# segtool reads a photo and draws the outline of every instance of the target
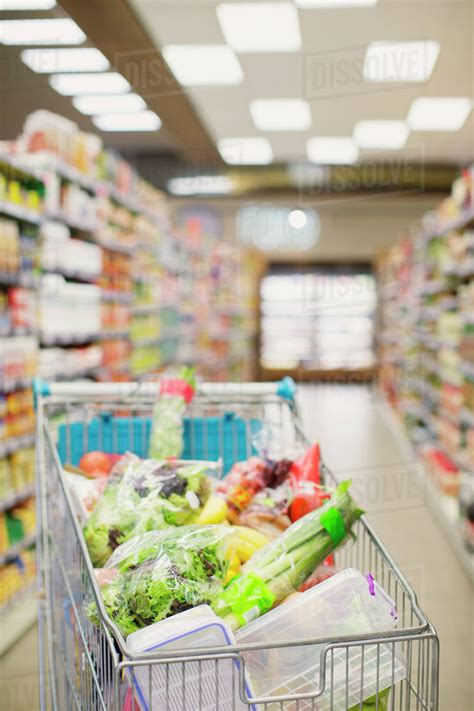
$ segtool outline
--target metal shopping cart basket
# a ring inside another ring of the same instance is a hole
[[[84,452],[96,449],[117,453],[129,450],[146,457],[153,405],[159,388],[156,382],[143,383],[38,385],[37,390],[38,547],[40,600],[39,637],[41,708],[67,711],[71,709],[121,711],[290,711],[358,709],[368,711],[438,709],[438,640],[434,629],[417,604],[414,592],[364,517],[354,527],[355,538],[335,553],[336,566],[372,573],[396,604],[399,616],[398,628],[382,634],[353,635],[345,638],[291,639],[257,645],[231,644],[188,650],[132,654],[124,638],[106,613],[62,466],[66,461],[76,465]],[[253,454],[254,433],[263,422],[279,428],[282,437],[305,444],[288,384],[201,384],[184,420],[185,459],[223,459],[225,469]],[[281,685],[265,695],[259,694],[257,680],[249,678],[248,655],[259,651],[270,668],[276,652],[310,661],[309,672],[295,683]],[[93,599],[100,613],[99,628],[91,624],[84,608]]]

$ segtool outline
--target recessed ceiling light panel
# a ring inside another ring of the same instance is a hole
[[[103,73],[85,73],[55,74],[51,76],[49,82],[52,88],[62,95],[69,96],[73,96],[83,94],[116,94],[125,93],[130,90],[130,85],[122,75],[114,72],[107,72]]]
[[[21,56],[23,62],[36,73],[74,72],[107,71],[110,65],[107,59],[97,48],[49,48],[27,49],[22,51]]]
[[[29,10],[27,11],[40,10],[48,10],[52,8],[56,5],[56,0],[0,0],[0,11],[22,11]]]
[[[259,99],[255,100],[250,103],[250,112],[254,123],[257,129],[265,131],[282,131],[305,130],[309,129],[311,125],[311,113],[309,104],[305,100],[296,98],[297,99]]]
[[[243,81],[243,73],[239,62],[233,50],[225,45],[168,45],[163,48],[163,56],[178,81],[184,86],[236,85]]]
[[[132,132],[155,131],[159,129],[161,125],[161,120],[153,111],[140,111],[133,113],[110,113],[95,115],[92,120],[94,124],[99,130],[107,132]]]
[[[297,51],[301,49],[301,41],[298,14],[294,4],[283,2],[245,2],[243,3],[225,3],[218,5],[216,9],[217,15],[226,43],[237,52],[282,52]]]
[[[53,18],[46,19],[4,20],[0,21],[0,44],[9,45],[64,45],[68,44],[75,45],[81,44],[86,40],[86,36],[75,22],[69,18]]]
[[[308,159],[315,163],[330,165],[333,164],[352,164],[356,162],[358,157],[358,149],[352,138],[344,137],[312,137],[307,144],[307,151]]]
[[[272,148],[269,141],[262,137],[248,137],[244,138],[227,138],[223,139],[218,142],[218,149],[224,161],[233,165],[262,165],[271,163],[273,159],[273,155]]]
[[[366,120],[356,123],[354,130],[354,138],[360,149],[400,149],[405,145],[409,134],[409,130],[405,121],[389,120]]]
[[[457,131],[463,126],[472,108],[472,100],[466,97],[419,97],[413,101],[410,108],[407,120],[409,127],[415,131]]]
[[[363,74],[365,80],[373,82],[425,82],[430,78],[440,51],[440,44],[435,41],[411,41],[405,42],[377,41],[369,44],[367,48],[364,61]]]
[[[75,96],[72,101],[75,108],[82,113],[86,115],[91,115],[105,113],[137,112],[146,109],[146,104],[142,97],[133,93],[127,93],[116,95],[87,95]]]
[[[296,0],[296,5],[303,8],[338,9],[336,8],[365,7],[374,7],[377,3],[378,0]]]

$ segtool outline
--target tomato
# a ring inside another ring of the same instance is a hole
[[[110,455],[100,451],[93,451],[83,455],[79,463],[79,467],[90,477],[102,477],[108,475],[112,466],[112,463],[110,459]]]

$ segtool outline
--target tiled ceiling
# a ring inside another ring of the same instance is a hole
[[[379,0],[375,7],[327,9],[298,7],[302,51],[275,53],[239,53],[238,57],[244,74],[244,80],[240,85],[186,88],[187,93],[214,141],[230,137],[250,137],[264,135],[271,141],[275,162],[305,160],[307,140],[313,136],[351,136],[355,125],[359,120],[380,119],[405,120],[412,101],[419,96],[472,96],[474,83],[474,3],[470,0]],[[210,0],[129,0],[157,48],[178,44],[224,44],[224,37],[216,15],[217,2]],[[361,77],[361,68],[368,43],[381,40],[385,41],[436,40],[440,45],[440,54],[429,81],[417,83],[380,84],[366,82]],[[453,132],[412,132],[404,148],[397,151],[361,151],[359,160],[410,158],[429,163],[465,163],[474,159],[474,111],[462,128]],[[310,130],[261,133],[254,127],[248,105],[254,99],[304,97],[311,106],[312,124]],[[352,77],[331,78],[331,72],[336,69],[341,73],[343,65]]]

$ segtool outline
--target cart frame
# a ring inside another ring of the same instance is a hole
[[[373,711],[394,709],[438,711],[439,643],[435,629],[420,608],[415,594],[399,568],[364,516],[355,524],[356,541],[345,546],[335,554],[340,567],[354,567],[371,572],[394,599],[400,616],[400,628],[389,632],[338,638],[300,639],[262,645],[235,645],[164,653],[132,654],[119,630],[106,612],[63,470],[55,440],[57,434],[50,421],[53,412],[66,412],[66,427],[70,429],[73,421],[89,422],[91,415],[103,412],[125,414],[150,412],[159,391],[158,382],[87,384],[77,383],[36,384],[37,426],[37,490],[40,696],[41,710],[68,711],[74,709],[113,711],[138,711],[134,682],[136,669],[148,667],[148,700],[152,700],[152,684],[157,673],[165,682],[166,706],[151,704],[140,707],[152,711],[203,711],[212,707],[202,703],[200,680],[198,698],[187,696],[189,673],[215,666],[215,710],[248,709],[255,711],[299,711],[348,708],[353,682],[349,672],[357,662],[360,668],[360,700],[354,708],[363,709],[364,660],[375,654],[378,666],[381,654],[390,654],[394,682],[395,658],[404,658],[407,676],[392,688],[387,707],[382,699],[378,670]],[[295,443],[307,444],[298,417],[291,383],[200,384],[188,416],[231,412],[246,415],[258,411],[260,418],[278,418],[278,426],[291,429]],[[306,649],[319,657],[319,676],[316,687],[266,696],[248,695],[245,653],[257,649]],[[345,659],[345,702],[333,696],[335,661]],[[232,674],[232,700],[221,705],[219,674],[230,666]],[[100,628],[94,627],[85,614],[85,604],[94,600],[100,615]],[[82,433],[84,448],[87,452],[87,426]],[[328,482],[336,482],[331,473],[325,469]],[[180,693],[183,702],[175,702]]]

